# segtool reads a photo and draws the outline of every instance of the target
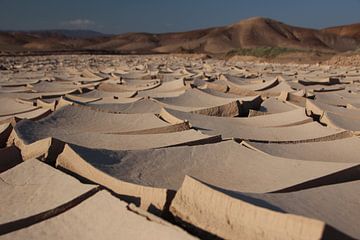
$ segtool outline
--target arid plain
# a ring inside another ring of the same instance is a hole
[[[88,55],[4,56],[0,57],[0,186],[0,239],[130,239],[327,239],[359,239],[360,201],[360,141],[358,136],[360,129],[360,66],[329,62],[321,64],[290,64],[268,63],[234,58],[230,60],[190,54],[146,55]]]

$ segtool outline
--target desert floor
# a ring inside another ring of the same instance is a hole
[[[238,58],[227,60],[206,58],[201,55],[175,55],[136,56],[75,55],[0,57],[0,218],[0,239],[269,239],[360,239],[360,199],[360,65],[351,64],[351,59],[340,60],[335,59],[319,64],[289,64],[253,62]]]

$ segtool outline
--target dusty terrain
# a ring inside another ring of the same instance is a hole
[[[0,239],[266,239],[359,239],[360,201],[360,138],[360,67],[356,63],[357,55],[346,55],[314,64],[281,64],[251,57],[225,59],[211,58],[205,55],[172,54],[168,55],[75,55],[0,57],[0,198]],[[341,34],[351,34],[344,30]]]

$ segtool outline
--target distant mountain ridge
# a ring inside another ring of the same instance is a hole
[[[36,34],[34,35],[38,35],[47,36],[54,34],[60,35],[65,37],[74,38],[92,38],[106,36],[112,36],[112,34],[105,34],[97,31],[80,29],[68,30],[70,29],[49,29],[47,30],[40,30],[20,31],[15,31],[11,30],[1,31],[0,32],[13,33]]]
[[[148,33],[129,33],[117,35],[108,35],[86,30],[57,30],[22,32],[0,32],[0,51],[14,52],[21,51],[108,51],[120,53],[135,53],[139,54],[148,53],[199,53],[220,54],[228,52],[235,49],[246,48],[269,47],[276,47],[298,49],[306,49],[341,52],[358,49],[360,45],[360,24],[355,24],[317,30],[313,29],[291,26],[281,22],[272,19],[259,17],[254,17],[229,25],[221,27],[216,27],[185,32],[165,33],[160,34]]]

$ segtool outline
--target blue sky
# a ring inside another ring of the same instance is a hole
[[[0,30],[7,30],[74,29],[91,29],[107,33],[142,32],[151,32],[158,33],[162,32],[183,31],[214,26],[220,26],[236,22],[243,19],[255,16],[261,16],[273,18],[292,25],[317,28],[360,22],[360,0],[237,0],[116,0],[26,0],[0,0]]]

